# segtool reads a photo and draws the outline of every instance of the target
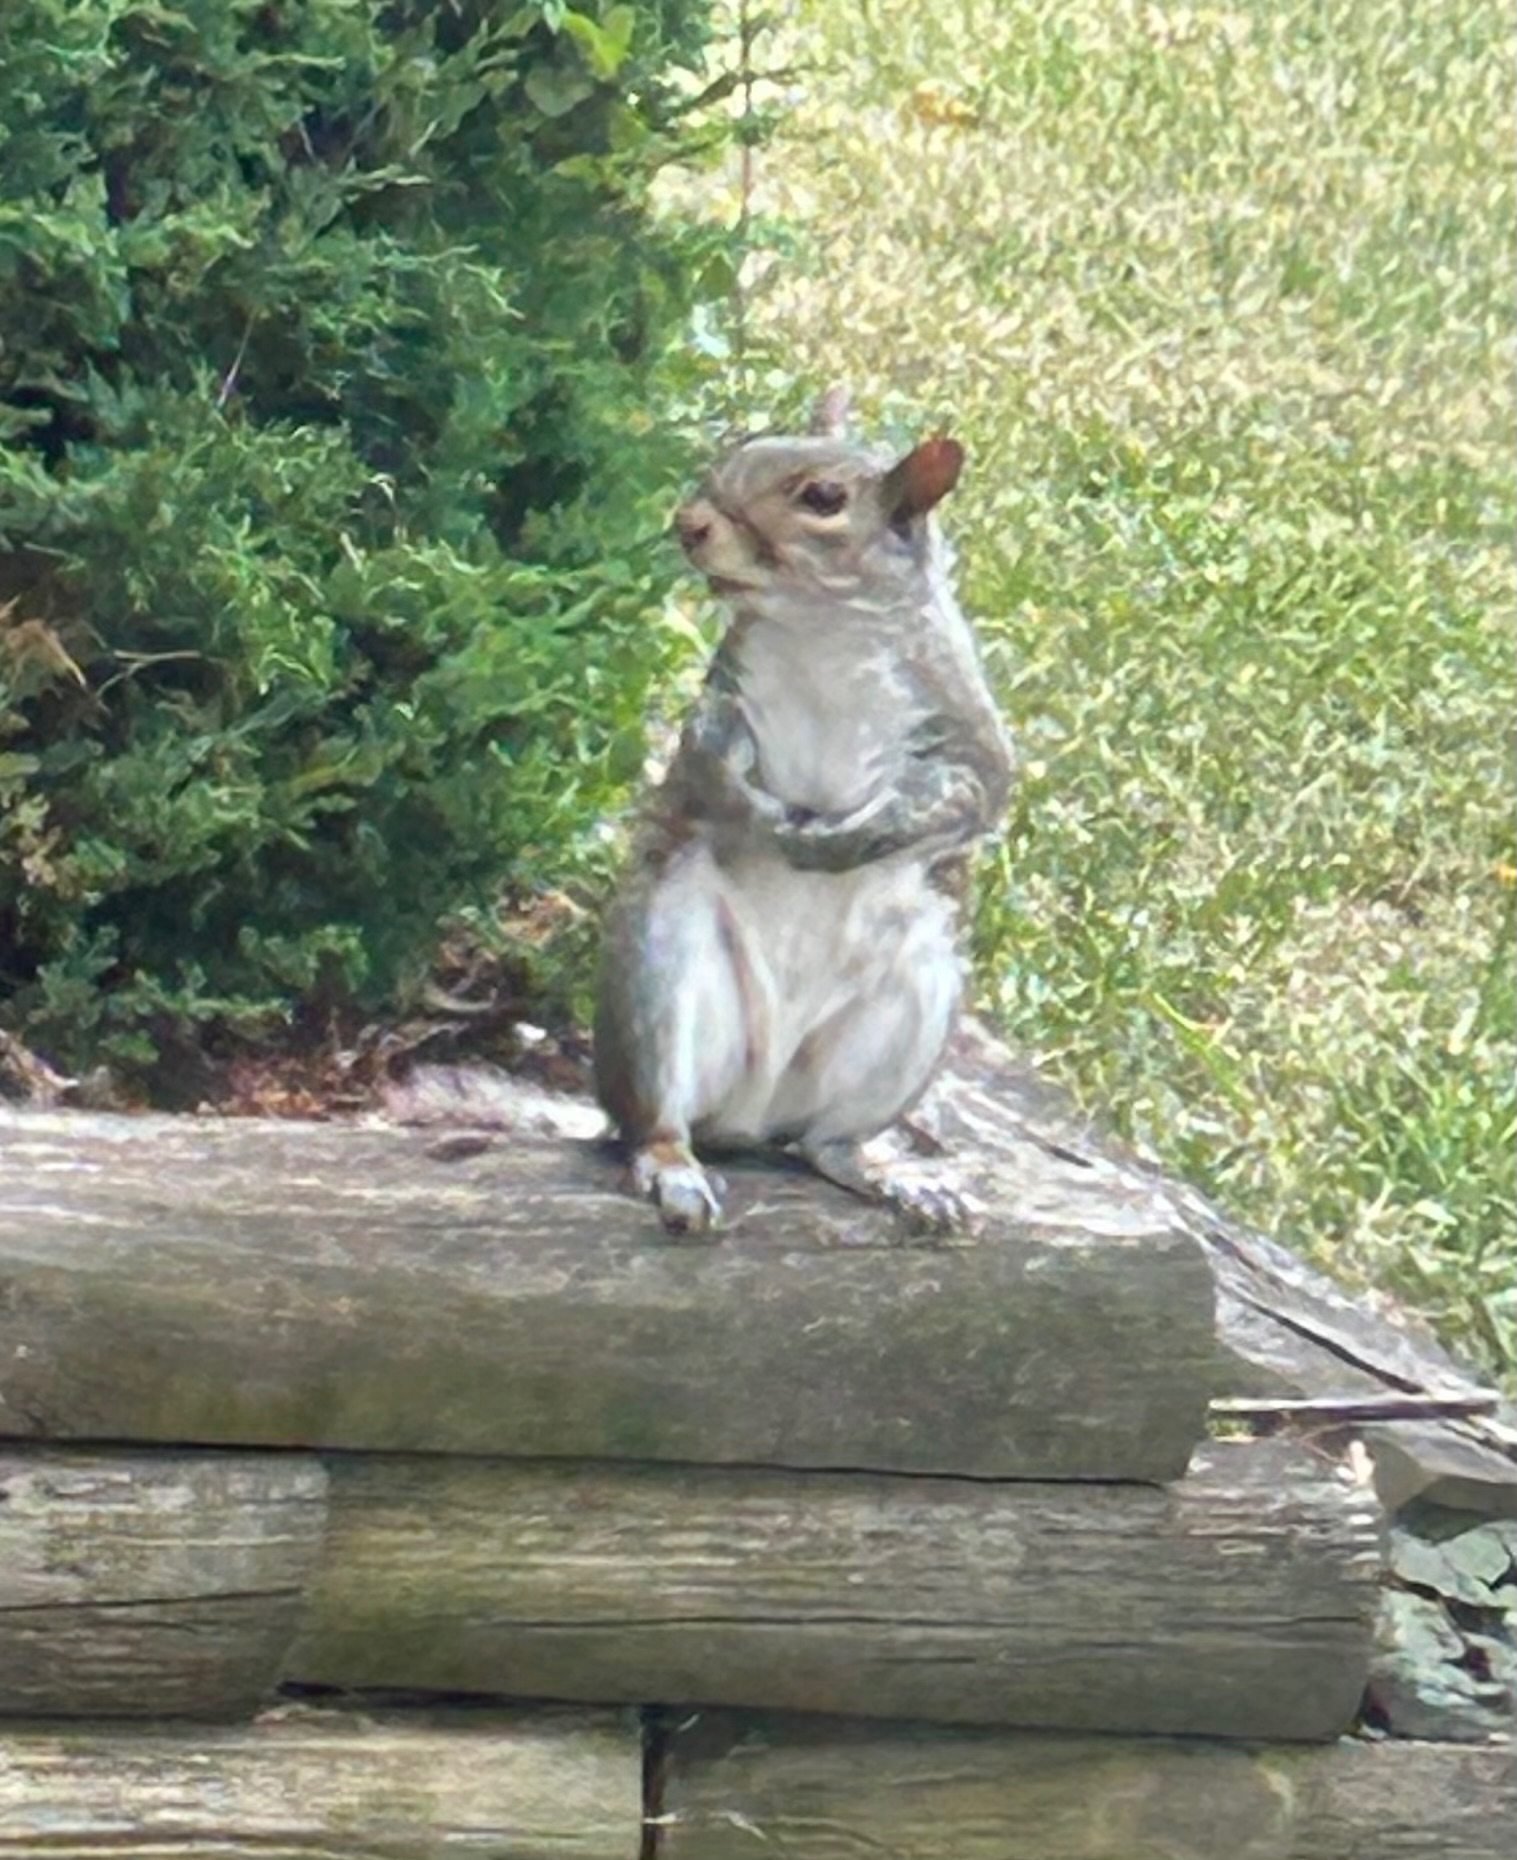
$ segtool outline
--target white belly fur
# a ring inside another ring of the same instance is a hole
[[[957,1006],[961,977],[948,902],[931,888],[917,860],[885,860],[841,874],[799,872],[767,854],[722,867],[711,861],[705,874],[733,945],[745,1030],[745,1062],[696,1113],[704,1135],[738,1142],[804,1135],[819,1140],[873,1135],[914,1100],[939,1057]]]
[[[840,873],[798,872],[773,853],[756,853],[721,865],[702,847],[685,875],[705,929],[707,956],[729,984],[705,995],[690,1032],[691,1123],[708,1139],[739,1142],[785,1139],[868,1138],[887,1126],[921,1091],[947,1040],[962,985],[951,908],[929,883],[920,858],[901,856]],[[858,625],[827,627],[804,608],[771,614],[743,638],[739,701],[756,747],[761,786],[791,805],[839,815],[853,811],[896,781],[920,701],[902,681],[903,654],[881,648],[883,620],[861,613]]]

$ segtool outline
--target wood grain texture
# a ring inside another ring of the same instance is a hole
[[[981,1026],[968,1020],[959,1028],[940,1076],[911,1120],[954,1155],[970,1182],[992,1178],[1038,1148],[1081,1162],[1110,1193],[1134,1193],[1144,1182],[1166,1201],[1174,1221],[1204,1245],[1216,1279],[1218,1335],[1223,1359],[1221,1394],[1332,1397],[1402,1392],[1477,1393],[1475,1381],[1413,1314],[1339,1285],[1270,1238],[1231,1219],[1191,1186],[1159,1174],[1075,1111],[1067,1097],[1017,1060]],[[1364,1430],[1388,1506],[1415,1496],[1492,1517],[1517,1517],[1517,1435],[1508,1416],[1394,1423]]]
[[[375,1458],[333,1459],[328,1551],[286,1677],[347,1687],[404,1685],[602,1701],[708,1703],[1073,1728],[1311,1738],[1333,1736],[1349,1722],[1363,1687],[1380,1562],[1374,1495],[1347,1490],[1303,1454],[1243,1445],[1213,1449],[1207,1468],[1173,1488],[988,1483],[851,1475]]]
[[[663,1769],[660,1860],[858,1860],[1192,1860],[1505,1860],[1517,1850],[1517,1776],[1511,1749],[1346,1740],[1326,1746],[1262,1748],[1195,1741],[1065,1738],[819,1721],[708,1720],[674,1736]]]
[[[297,1709],[236,1729],[32,1728],[0,1734],[0,1856],[49,1856],[49,1860],[163,1860],[167,1855],[224,1860],[441,1860],[444,1855],[473,1854],[496,1860],[638,1860],[641,1817],[641,1755],[638,1725],[630,1713],[551,1710],[386,1712],[377,1715]]]
[[[596,1145],[516,1137],[478,1155],[434,1155],[435,1133],[391,1128],[0,1111],[0,1279],[8,1345],[0,1356],[0,1434],[29,1438],[133,1440],[873,1468],[1004,1477],[1166,1478],[1178,1475],[1203,1428],[1215,1369],[1211,1277],[1198,1242],[1176,1230],[1150,1187],[1117,1185],[1034,1147],[995,1192],[981,1239],[939,1248],[905,1245],[888,1215],[779,1164],[733,1172],[734,1225],[713,1245],[669,1245],[653,1213],[621,1191],[619,1165]]]
[[[18,1448],[0,1451],[0,1715],[236,1716],[252,1713],[277,1682],[321,1550],[327,1479],[318,1461],[299,1455],[142,1454]]]

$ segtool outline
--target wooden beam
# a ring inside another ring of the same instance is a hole
[[[1257,1748],[1194,1740],[1065,1738],[823,1721],[730,1720],[718,1716],[687,1723],[671,1738],[661,1770],[659,1860],[766,1860],[775,1855],[834,1860],[857,1854],[888,1860],[1332,1860],[1505,1860],[1517,1850],[1517,1776],[1510,1748],[1347,1740],[1325,1746]]]
[[[1337,1282],[1278,1242],[1231,1219],[1191,1186],[1163,1176],[1075,1110],[1067,1096],[1016,1059],[977,1022],[962,1023],[938,1080],[911,1118],[921,1138],[952,1153],[961,1172],[972,1183],[1015,1171],[1027,1155],[1042,1150],[1080,1164],[1115,1192],[1135,1192],[1142,1183],[1167,1203],[1173,1219],[1205,1247],[1217,1284],[1217,1323],[1222,1361],[1219,1395],[1321,1397],[1482,1393],[1468,1372],[1412,1313]],[[1517,1435],[1507,1417],[1476,1413],[1460,1418],[1364,1424],[1364,1438],[1374,1456],[1383,1499],[1391,1508],[1413,1497],[1494,1517],[1517,1518]]]
[[[0,1855],[55,1860],[161,1860],[166,1854],[215,1854],[218,1860],[402,1860],[464,1852],[517,1860],[638,1860],[641,1836],[641,1746],[635,1715],[611,1712],[535,1710],[319,1711],[297,1708],[237,1729],[34,1727],[0,1734]]]
[[[600,1701],[709,1703],[1067,1728],[1294,1738],[1329,1738],[1350,1722],[1365,1683],[1380,1562],[1374,1493],[1347,1488],[1312,1455],[1269,1442],[1215,1446],[1201,1469],[1172,1489],[702,1469],[359,1458],[332,1459],[329,1546],[286,1677],[345,1687],[415,1686]]]
[[[877,1475],[387,1456],[222,1454],[38,1447],[10,1450],[0,1480],[0,1713],[128,1715],[248,1713],[278,1680],[349,1689],[415,1689],[634,1704],[677,1701],[1084,1729],[1307,1738],[1333,1736],[1352,1716],[1365,1683],[1379,1571],[1378,1509],[1371,1493],[1346,1488],[1310,1454],[1274,1443],[1222,1443],[1177,1487],[978,1482]]]
[[[318,1461],[299,1455],[0,1451],[0,1715],[245,1716],[262,1704],[277,1681],[322,1547],[327,1478]]]
[[[1204,1427],[1215,1372],[1211,1277],[1202,1251],[1143,1185],[1118,1186],[1036,1151],[991,1194],[982,1236],[946,1246],[908,1245],[885,1213],[781,1164],[733,1171],[733,1225],[713,1245],[670,1245],[652,1213],[621,1190],[619,1165],[597,1145],[515,1138],[460,1156],[422,1129],[0,1111],[0,1274],[10,1296],[0,1384],[0,1435],[865,1468],[1002,1477],[1167,1479],[1179,1475]]]

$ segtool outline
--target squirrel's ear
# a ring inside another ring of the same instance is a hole
[[[924,441],[891,468],[883,480],[883,497],[891,522],[910,519],[930,511],[957,484],[964,462],[964,448],[955,440],[945,436]]]
[[[812,408],[809,431],[814,436],[842,439],[847,437],[850,398],[846,387],[835,384],[818,397]]]

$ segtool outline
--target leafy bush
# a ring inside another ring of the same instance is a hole
[[[675,79],[701,48],[707,0],[502,7],[472,0],[12,0],[0,21],[0,1006],[0,1019],[62,1062],[153,1063],[188,1029],[243,1027],[385,998],[424,960],[442,914],[484,905],[503,878],[521,887],[595,867],[594,821],[639,763],[645,691],[660,667],[661,531],[684,458],[659,410],[697,366],[672,344],[706,275],[721,284],[721,234],[656,224],[646,202],[651,179],[690,136]]]

